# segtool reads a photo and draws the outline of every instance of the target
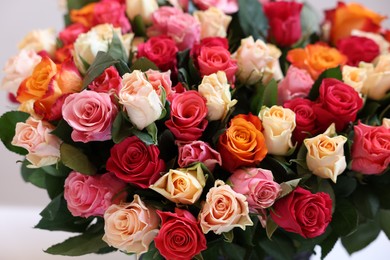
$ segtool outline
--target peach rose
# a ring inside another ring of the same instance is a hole
[[[160,220],[154,208],[145,205],[138,195],[134,195],[134,200],[130,203],[117,205],[115,204],[111,205],[106,211],[104,215],[104,220],[105,224],[104,228],[105,232],[103,239],[107,244],[127,253],[135,253],[138,257],[143,253],[147,252],[150,244],[158,233],[158,228]]]
[[[344,83],[350,86],[355,89],[358,93],[367,92],[363,90],[364,83],[367,78],[367,69],[363,68],[354,67],[346,65],[344,65],[342,71],[342,79]]]
[[[170,78],[171,74],[170,70],[163,72],[158,71],[149,69],[149,70],[145,72],[146,76],[148,80],[152,85],[154,89],[160,97],[161,95],[161,91],[160,87],[164,88],[166,96],[170,95],[172,91],[172,82]]]
[[[200,38],[201,39],[209,37],[223,37],[223,38],[227,36],[227,29],[233,17],[227,15],[219,9],[215,7],[211,7],[205,11],[195,11],[193,15],[197,21],[199,21],[201,27],[201,31]]]
[[[246,226],[252,226],[253,224],[249,216],[249,212],[248,203],[245,196],[239,193],[236,193],[231,187],[220,180],[217,180],[214,187],[209,190],[206,197],[206,201],[203,203],[201,211],[198,216],[203,233],[207,234],[208,232],[212,231],[216,234],[220,234],[231,230],[236,227],[238,227],[245,230]]]
[[[36,53],[41,52],[43,51],[48,53],[51,57],[53,57],[56,49],[56,33],[54,29],[46,29],[44,30],[35,30],[28,33],[25,37],[19,44],[18,46],[19,50],[23,49],[32,50],[36,52]]]
[[[366,94],[370,98],[375,100],[379,100],[385,97],[390,89],[390,54],[381,55],[377,58],[375,66],[372,64],[364,63],[359,65],[367,69],[367,78],[365,81],[363,88],[363,94]]]

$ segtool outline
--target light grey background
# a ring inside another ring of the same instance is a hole
[[[8,260],[31,259],[66,259],[68,258],[51,256],[42,253],[42,249],[63,240],[72,234],[57,232],[49,232],[32,229],[32,226],[38,222],[39,218],[38,214],[49,202],[46,192],[23,182],[19,172],[20,166],[17,162],[20,157],[6,150],[4,146],[0,143],[0,232],[3,236],[0,240],[0,259]],[[17,53],[17,44],[29,31],[36,29],[55,28],[58,32],[62,27],[62,13],[56,0],[0,0],[0,69],[4,66],[7,59]],[[390,243],[382,233],[380,238],[364,250],[353,255],[350,259],[388,259],[390,254]],[[390,15],[390,0],[373,0],[369,1],[355,0],[384,15]],[[336,0],[308,0],[312,4],[321,10],[335,6]],[[342,247],[338,244],[327,259],[348,259],[348,255]],[[15,108],[7,101],[6,93],[0,91],[0,114]],[[118,253],[105,256],[89,256],[77,258],[78,259],[130,259],[123,254]],[[389,19],[384,23],[390,28]],[[4,74],[0,74],[1,79]]]

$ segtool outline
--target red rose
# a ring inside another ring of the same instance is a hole
[[[354,138],[352,148],[352,170],[366,174],[379,174],[386,170],[389,165],[390,161],[390,128],[386,128],[385,126],[371,126],[360,123],[354,127]]]
[[[193,57],[194,61],[197,61],[197,57],[200,55],[200,51],[202,47],[207,47],[220,46],[226,49],[227,51],[229,48],[228,42],[227,38],[217,37],[206,37],[199,42],[201,43],[196,43],[191,50],[191,56]]]
[[[313,107],[314,112],[317,116],[320,132],[324,132],[333,122],[336,124],[336,131],[342,131],[346,127],[349,122],[355,121],[358,111],[363,107],[363,101],[358,92],[348,85],[336,79],[330,78],[325,78],[322,82],[319,90],[320,94],[318,101]]]
[[[172,260],[189,260],[207,248],[207,241],[194,216],[188,211],[176,208],[175,209],[175,213],[158,211],[157,212],[161,219],[161,227],[158,234],[154,240],[156,247],[164,258]]]
[[[73,44],[80,34],[88,31],[88,29],[87,27],[80,23],[73,23],[67,27],[59,33],[59,38],[65,46],[66,45]]]
[[[88,87],[90,89],[97,92],[111,93],[115,93],[118,94],[121,87],[122,78],[120,76],[118,72],[115,68],[115,67],[112,66],[106,69],[105,69],[103,73],[92,82]]]
[[[319,134],[318,128],[316,123],[317,117],[313,110],[313,106],[315,103],[307,99],[301,98],[298,98],[285,102],[283,106],[290,109],[295,113],[296,117],[296,127],[293,132],[293,139],[299,143],[302,143],[304,139],[309,137],[308,134],[309,132],[312,136]]]
[[[116,1],[103,1],[96,4],[94,8],[93,17],[93,24],[95,25],[107,23],[111,24],[115,27],[120,27],[122,32],[123,33],[127,33],[131,30],[131,26],[128,19],[127,19],[125,11],[126,11],[126,6]]]
[[[110,152],[111,155],[107,162],[106,168],[109,172],[113,172],[118,178],[127,182],[138,186],[142,188],[147,188],[152,184],[159,179],[160,175],[165,169],[165,164],[163,160],[159,158],[160,152],[157,146],[153,145],[148,146],[137,137],[136,136],[132,136],[113,146]]]
[[[277,225],[289,232],[297,233],[305,238],[313,238],[319,236],[324,233],[332,217],[332,201],[329,194],[323,192],[312,194],[311,192],[300,187],[298,187],[288,195],[276,201],[271,212],[271,218]]]
[[[365,37],[352,36],[338,41],[337,47],[342,53],[348,57],[347,65],[354,66],[358,66],[360,61],[367,62],[372,62],[380,53],[380,49],[377,43],[370,39]]]
[[[303,5],[302,3],[281,1],[282,2],[270,2],[264,5],[264,12],[268,19],[269,25],[269,31],[268,31],[270,39],[275,40],[276,43],[281,46],[290,46],[298,41],[301,37],[301,26],[300,15]]]
[[[208,122],[206,118],[207,114],[207,108],[205,99],[196,91],[187,91],[182,93],[174,95],[172,101],[171,106],[171,119],[165,122],[166,125],[177,139],[181,141],[191,141],[196,140],[201,137],[204,131],[208,124]]]
[[[60,63],[62,63],[66,61],[67,60],[73,60],[73,55],[72,53],[74,48],[73,44],[68,44],[70,45],[66,45],[61,48],[57,48],[55,52],[55,62]]]
[[[157,36],[155,37],[151,37],[147,42],[143,43],[138,46],[138,58],[143,57],[147,58],[153,62],[163,71],[171,70],[175,71],[177,61],[176,60],[176,55],[178,51],[174,41],[170,38],[166,36]]]

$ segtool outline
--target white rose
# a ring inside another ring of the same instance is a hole
[[[278,106],[272,106],[271,108],[265,107],[262,108],[259,114],[261,120],[264,128],[264,135],[269,154],[278,155],[286,155],[293,146],[291,139],[292,133],[296,126],[295,118],[295,114],[292,110]]]
[[[390,128],[390,118],[383,118],[382,123],[382,125],[386,127],[386,128]]]
[[[227,34],[227,29],[232,19],[231,16],[227,15],[219,9],[215,7],[211,7],[205,11],[195,11],[193,15],[197,21],[198,20],[201,25],[201,39],[208,37],[221,37],[225,38]]]
[[[136,70],[131,73],[126,73],[122,78],[122,87],[119,93],[119,102],[123,104],[129,117],[131,121],[140,131],[155,121],[159,118],[162,112],[162,104],[158,95],[151,84],[146,78],[142,72],[138,70]]]
[[[22,49],[17,55],[9,59],[6,64],[3,70],[5,75],[1,83],[1,89],[13,93],[15,96],[21,82],[31,75],[35,66],[41,61],[41,56],[37,55],[35,51],[32,50]]]
[[[363,90],[363,94],[366,94],[370,98],[375,100],[379,100],[385,97],[385,96],[390,89],[390,54],[384,54],[386,55],[381,55],[377,58],[375,67],[371,64],[361,62],[359,65],[360,67],[363,66],[367,69],[367,78],[364,83]]]
[[[362,93],[365,80],[367,79],[367,69],[362,67],[363,68],[354,67],[346,65],[344,65],[342,71],[342,79],[344,83],[350,86],[355,89],[358,93]]]
[[[360,37],[364,37],[373,40],[379,47],[381,55],[382,54],[387,54],[389,51],[390,44],[382,35],[375,33],[368,32],[364,32],[359,30],[353,30],[351,33],[351,35]]]
[[[129,18],[132,20],[138,15],[141,15],[144,22],[144,23],[148,25],[152,23],[151,16],[151,14],[159,8],[156,0],[126,0],[126,12]]]
[[[347,140],[347,138],[343,136],[333,136],[336,134],[335,130],[335,126],[333,123],[327,130],[324,134],[318,135],[312,138],[305,139],[304,143],[308,151],[306,157],[306,162],[309,169],[316,175],[322,178],[327,179],[331,179],[335,184],[337,180],[337,176],[341,174],[346,168],[346,160],[344,154],[344,144]]]
[[[51,56],[54,56],[56,49],[56,34],[55,30],[51,28],[52,29],[38,30],[34,30],[27,34],[23,40],[19,43],[18,47],[21,51],[21,49],[25,49],[32,50],[36,52],[45,51]]]
[[[231,108],[238,102],[235,100],[231,100],[230,86],[228,83],[226,75],[222,70],[208,76],[203,77],[202,82],[198,87],[198,91],[207,101],[206,105],[208,109],[208,119],[212,121],[213,120],[223,120],[230,108]]]

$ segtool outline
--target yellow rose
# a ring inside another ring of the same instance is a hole
[[[226,15],[219,9],[215,7],[211,7],[205,11],[195,11],[193,15],[196,20],[198,20],[201,25],[201,39],[208,37],[221,37],[225,38],[227,35],[227,29],[232,19],[231,16]]]

